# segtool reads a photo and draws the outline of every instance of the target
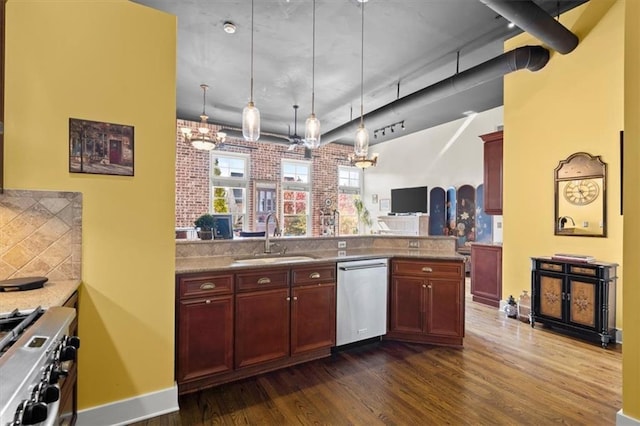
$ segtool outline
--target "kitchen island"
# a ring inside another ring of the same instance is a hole
[[[337,281],[336,263],[349,260],[384,259],[389,261],[390,273],[384,271],[388,297],[386,306],[387,332],[382,338],[421,343],[462,347],[464,333],[464,257],[455,252],[455,239],[448,237],[382,237],[369,236],[275,240],[281,247],[280,253],[266,254],[261,252],[261,240],[178,243],[176,263],[176,381],[182,394],[316,359],[329,356],[336,346],[336,288],[341,285]],[[180,256],[185,253],[201,255]]]

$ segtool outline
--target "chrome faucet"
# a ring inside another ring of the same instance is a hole
[[[265,222],[265,236],[264,249],[264,253],[271,253],[271,247],[276,243],[271,243],[269,239],[269,220],[273,217],[275,221],[275,225],[274,232],[273,236],[279,236],[281,232],[279,226],[279,221],[275,212],[272,212],[267,215]]]

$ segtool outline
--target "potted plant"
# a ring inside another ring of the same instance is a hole
[[[367,227],[371,227],[373,223],[368,210],[365,206],[363,201],[359,198],[354,198],[354,205],[358,218],[359,224]],[[361,233],[359,228],[357,233]]]
[[[198,235],[201,240],[211,240],[213,237],[213,230],[215,222],[214,216],[207,213],[202,215],[194,221],[194,225],[198,228]]]

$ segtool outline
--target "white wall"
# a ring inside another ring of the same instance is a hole
[[[495,131],[503,124],[503,107],[498,107],[478,114],[472,119],[463,118],[370,147],[370,153],[379,153],[377,167],[364,170],[364,201],[372,217],[388,213],[379,211],[379,203],[372,203],[372,195],[377,193],[378,199],[390,198],[391,188],[422,186],[447,188],[451,186],[457,187],[464,184],[469,184],[475,187],[483,182],[483,142],[478,136]],[[498,235],[494,235],[494,241],[501,241],[502,231]],[[494,220],[494,230],[496,220],[502,221],[500,216]]]

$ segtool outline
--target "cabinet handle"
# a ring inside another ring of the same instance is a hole
[[[567,293],[566,296],[567,300],[570,301],[571,299],[571,293]]]
[[[263,277],[263,278],[258,279],[257,284],[267,284],[271,283],[271,279],[267,277]]]
[[[424,272],[433,272],[433,269],[430,267],[423,267],[422,270]]]
[[[320,278],[320,273],[318,272],[314,272],[310,274],[309,273],[309,278],[312,279],[316,279]]]
[[[215,289],[216,287],[215,283],[209,282],[207,282],[200,285],[200,287],[201,290],[208,290]]]
[[[563,291],[561,295],[562,300],[565,300],[565,294]]]

